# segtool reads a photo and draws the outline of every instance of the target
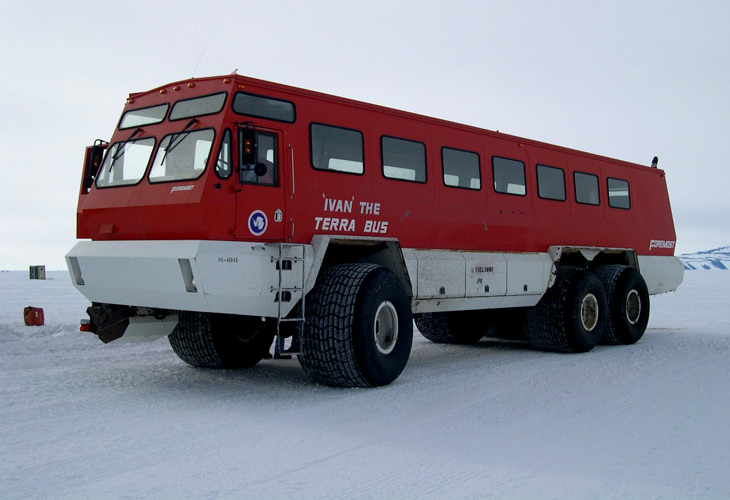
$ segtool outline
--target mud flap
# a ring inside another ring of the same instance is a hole
[[[123,337],[122,342],[149,341],[169,335],[178,323],[178,318],[176,314],[159,315],[148,314],[139,316],[135,307],[104,304],[95,304],[86,309],[91,321],[90,330],[97,335],[102,342],[108,343]]]

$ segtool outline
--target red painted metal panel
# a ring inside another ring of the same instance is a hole
[[[664,171],[548,144],[240,76],[234,75],[182,81],[130,96],[126,110],[226,91],[229,97],[222,113],[199,117],[195,128],[213,127],[217,132],[206,170],[197,180],[150,184],[145,177],[137,185],[94,189],[79,196],[77,236],[99,240],[195,239],[277,241],[309,243],[315,234],[333,234],[396,237],[404,247],[512,252],[545,252],[550,245],[598,246],[635,249],[640,255],[673,255],[675,236]],[[279,187],[240,184],[236,174],[225,180],[216,176],[213,166],[224,127],[236,131],[236,124],[246,121],[279,134]],[[312,122],[359,130],[364,141],[364,172],[360,175],[317,170],[311,167],[309,131]],[[417,183],[383,178],[379,138],[384,135],[425,143],[428,183]],[[480,160],[481,189],[456,189],[443,183],[440,151],[444,146],[478,153]],[[293,102],[296,107],[296,123],[286,123],[235,114],[230,103],[237,90]],[[524,196],[495,192],[491,161],[494,155],[524,161],[526,180]],[[566,201],[539,199],[534,171],[538,162],[565,170]],[[572,176],[575,170],[599,176],[601,205],[595,206],[576,203]],[[630,186],[631,210],[608,207],[606,177],[628,180]],[[144,126],[142,136],[155,136],[158,144],[164,135],[180,131],[186,121],[168,121]],[[249,230],[248,223],[257,223],[259,211],[265,215],[266,229],[258,234]],[[127,139],[132,130],[115,130],[110,143]]]

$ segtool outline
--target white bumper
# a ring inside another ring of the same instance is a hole
[[[296,289],[301,287],[311,261],[312,248],[307,245],[283,245],[240,242],[190,241],[83,241],[76,244],[65,257],[75,287],[91,302],[160,308],[273,317],[288,314],[302,294],[296,292],[285,294],[279,311],[278,293],[280,289]],[[279,270],[280,249],[284,260],[290,261]]]

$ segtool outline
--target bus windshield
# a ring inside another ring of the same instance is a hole
[[[167,135],[163,138],[157,151],[149,177],[151,183],[160,182],[195,179],[202,175],[209,157],[214,137],[214,129],[204,129]]]
[[[115,143],[110,148],[101,167],[96,183],[97,187],[104,187],[119,186],[135,184],[140,181],[145,172],[155,145],[155,139],[153,137]]]

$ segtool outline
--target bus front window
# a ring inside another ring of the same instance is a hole
[[[209,157],[214,138],[214,129],[206,129],[167,135],[163,138],[157,151],[149,177],[150,183],[196,179],[202,175]]]
[[[140,181],[146,171],[149,160],[155,144],[155,138],[149,138],[115,143],[109,149],[97,179],[97,187],[111,187],[135,184]]]

